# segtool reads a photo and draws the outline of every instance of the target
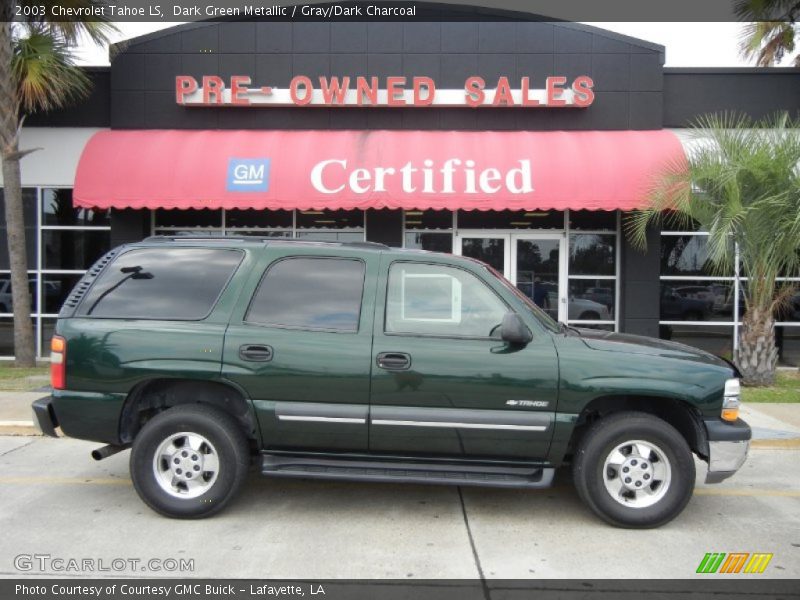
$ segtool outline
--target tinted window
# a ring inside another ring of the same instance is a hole
[[[492,290],[471,273],[447,266],[409,263],[394,263],[390,269],[387,297],[385,330],[389,333],[404,333],[461,337],[489,337],[501,323],[508,309]]]
[[[617,226],[617,215],[616,211],[569,210],[569,225],[571,230],[608,230],[615,231]]]
[[[44,269],[63,270],[82,270],[87,269],[111,248],[110,231],[106,230],[64,230],[42,229],[42,261]]]
[[[365,269],[363,261],[349,259],[325,258],[305,258],[297,257],[277,261],[267,271],[252,301],[246,320],[250,322],[271,325],[309,329],[356,332],[358,328]]]
[[[177,320],[195,320],[204,318],[212,308],[227,282],[242,259],[242,252],[233,250],[197,248],[149,248],[129,251],[123,254],[106,269],[84,299],[78,310],[78,315],[114,318],[131,318]]]
[[[110,226],[110,214],[108,209],[88,209],[73,206],[72,195],[74,190],[67,188],[44,188],[42,192],[42,224],[50,226]]]
[[[439,252],[451,253],[453,249],[453,241],[451,233],[405,232],[405,248],[420,249]]]
[[[571,275],[614,275],[616,259],[616,235],[580,234],[570,235],[570,264],[569,271]]]
[[[36,201],[37,193],[35,188],[23,188],[22,193],[27,263],[29,269],[36,269],[36,246],[37,240],[36,229],[37,225],[36,220]],[[4,189],[0,188],[0,214],[3,218],[0,222],[0,263],[0,269],[6,270],[10,268],[8,253],[5,214]]]

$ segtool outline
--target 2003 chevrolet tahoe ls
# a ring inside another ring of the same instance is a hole
[[[253,461],[269,476],[539,488],[550,486],[556,468],[570,464],[577,493],[592,511],[615,526],[655,527],[675,518],[689,502],[695,482],[693,452],[708,463],[707,482],[717,482],[733,474],[746,460],[751,429],[738,418],[739,384],[736,371],[728,362],[691,347],[647,338],[572,327],[555,322],[499,274],[479,261],[444,254],[402,250],[371,243],[327,243],[258,238],[154,238],[114,249],[89,270],[64,303],[52,342],[52,395],[33,404],[41,430],[109,444],[93,453],[99,459],[131,446],[130,471],[137,493],[154,510],[172,517],[204,517],[221,510],[236,493]]]

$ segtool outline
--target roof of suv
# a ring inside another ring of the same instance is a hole
[[[442,254],[437,252],[433,252],[419,249],[408,249],[392,247],[382,243],[362,241],[354,242],[348,242],[302,239],[279,238],[266,236],[237,236],[205,235],[201,234],[193,235],[185,235],[167,236],[159,235],[147,237],[140,242],[131,245],[140,245],[182,243],[218,243],[237,247],[258,245],[263,246],[293,246],[343,248],[357,249],[367,251],[387,252],[402,254],[417,254],[421,255]]]
[[[192,234],[188,235],[167,236],[158,235],[145,238],[142,242],[168,243],[173,242],[217,242],[221,243],[238,242],[257,244],[281,245],[285,244],[314,245],[360,248],[378,250],[389,250],[389,246],[381,243],[371,242],[347,242],[316,240],[304,240],[281,238],[266,236],[232,236]]]

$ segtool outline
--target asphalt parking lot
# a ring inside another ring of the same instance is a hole
[[[127,451],[97,463],[88,454],[98,445],[74,440],[21,436],[0,437],[0,577],[41,576],[41,571],[24,572],[15,568],[15,557],[21,554],[46,554],[52,557],[102,560],[107,566],[115,559],[193,559],[195,577],[344,578],[649,578],[691,578],[706,552],[767,552],[775,555],[762,577],[793,578],[800,576],[800,446],[790,444],[753,448],[748,462],[734,478],[714,486],[703,485],[705,465],[698,462],[698,486],[689,507],[675,521],[657,530],[637,531],[615,529],[602,523],[581,505],[566,475],[560,472],[553,490],[527,491],[413,485],[348,483],[263,478],[253,471],[241,495],[225,512],[207,521],[180,521],[161,518],[140,501],[129,480]],[[104,575],[147,576],[175,576],[167,573],[126,570]]]

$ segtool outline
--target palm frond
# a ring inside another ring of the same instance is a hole
[[[17,84],[19,103],[24,112],[31,113],[41,110],[50,110],[87,95],[90,85],[90,81],[83,71],[75,66],[69,48],[66,43],[46,33],[44,28],[34,26],[28,28],[28,35],[17,39],[11,66],[13,76]]]
[[[635,247],[643,247],[648,227],[670,219],[679,223],[694,223],[707,233],[707,257],[713,273],[731,273],[738,248],[741,274],[749,279],[745,299],[746,305],[772,311],[775,307],[777,277],[800,272],[800,124],[784,112],[756,122],[734,112],[702,116],[693,125],[686,147],[686,163],[683,172],[677,172],[673,166],[660,174],[654,182],[649,205],[626,219],[626,230]]]
[[[734,3],[734,13],[737,18],[742,21],[766,21],[770,20],[779,21],[794,21],[793,16],[797,14],[800,10],[800,1],[796,0],[736,0]]]
[[[45,10],[42,16],[25,18],[27,23],[39,26],[41,30],[50,34],[69,45],[73,45],[85,37],[97,44],[101,44],[109,42],[111,34],[119,30],[107,17],[96,15],[88,18],[56,16],[51,9],[57,6],[64,9],[72,14],[79,14],[88,9],[106,7],[105,13],[108,14],[107,6],[108,0],[17,0],[19,5],[37,8],[43,6]]]

